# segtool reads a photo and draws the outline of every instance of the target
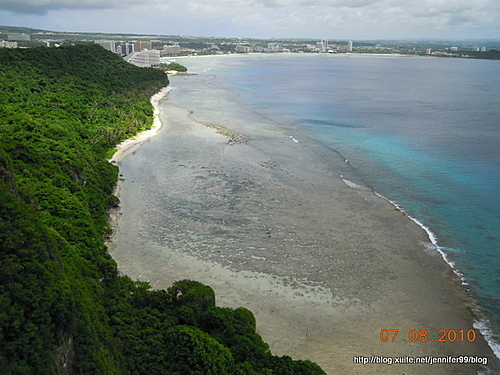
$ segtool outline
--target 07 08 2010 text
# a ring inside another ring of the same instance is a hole
[[[478,336],[474,329],[465,330],[463,329],[458,330],[452,329],[439,329],[434,336],[428,329],[411,329],[401,335],[399,329],[382,329],[379,334],[379,337],[382,342],[395,342],[399,341],[422,342],[474,342]]]

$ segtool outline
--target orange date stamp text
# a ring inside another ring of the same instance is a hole
[[[407,331],[403,331],[398,329],[382,329],[379,334],[379,337],[382,342],[395,342],[399,341],[420,342],[426,342],[430,341],[437,342],[474,342],[477,337],[477,332],[473,329],[466,330],[462,329],[458,330],[454,329],[439,329],[435,334],[427,329],[411,329]]]

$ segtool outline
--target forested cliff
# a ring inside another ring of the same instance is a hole
[[[151,125],[153,111],[148,99],[169,81],[161,70],[134,67],[96,44],[71,47],[22,49],[0,49],[0,374],[214,374],[324,374],[318,366],[308,361],[293,361],[288,357],[272,356],[267,346],[256,332],[254,315],[244,308],[232,309],[216,307],[212,288],[193,281],[180,281],[167,290],[151,290],[146,283],[135,282],[118,273],[116,264],[107,252],[102,236],[110,231],[105,211],[119,201],[111,194],[117,178],[117,168],[106,161],[106,153],[118,142]]]

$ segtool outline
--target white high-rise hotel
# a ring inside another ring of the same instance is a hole
[[[316,43],[316,45],[317,49],[321,52],[327,52],[328,50],[328,39],[324,38],[321,41]]]
[[[326,52],[328,49],[328,39],[324,38],[321,41],[322,48],[322,52]]]

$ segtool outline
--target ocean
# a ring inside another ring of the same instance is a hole
[[[500,61],[395,56],[276,54],[272,55],[242,55],[175,59],[197,75],[171,78],[173,86],[182,81],[182,90],[172,92],[170,100],[182,102],[184,106],[195,108],[200,119],[206,113],[219,112],[221,119],[232,123],[224,125],[241,129],[265,121],[299,141],[306,141],[318,148],[318,154],[323,155],[322,150],[329,150],[342,155],[346,162],[346,179],[370,188],[399,207],[424,227],[445,258],[462,278],[464,285],[476,302],[480,320],[476,323],[499,356],[500,321],[500,178]]]

